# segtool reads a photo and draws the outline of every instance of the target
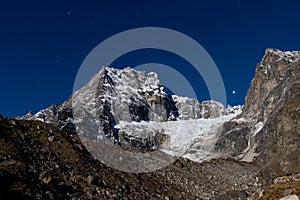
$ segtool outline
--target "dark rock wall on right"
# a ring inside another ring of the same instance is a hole
[[[255,76],[252,81],[246,97],[242,113],[237,118],[225,123],[219,140],[216,145],[215,149],[220,152],[230,152],[230,154],[238,159],[250,162],[256,162],[266,169],[270,169],[278,175],[282,175],[300,172],[300,91],[300,52],[292,51],[285,52],[275,49],[267,49],[261,62],[257,64]],[[257,128],[259,124],[263,125],[262,129]]]
[[[242,114],[241,117],[251,118],[255,121],[261,121],[266,122],[269,116],[274,113],[273,111],[277,109],[284,104],[283,100],[287,98],[296,98],[292,96],[290,97],[288,91],[292,89],[293,85],[300,81],[300,72],[299,68],[300,60],[300,52],[283,52],[279,50],[275,49],[266,49],[265,54],[261,62],[257,64],[256,69],[255,76],[252,81],[250,87],[246,96]]]
[[[256,150],[261,153],[257,158],[258,162],[263,164],[267,167],[275,171],[278,175],[282,175],[300,172],[300,112],[300,83],[296,83],[289,86],[284,98],[283,98],[275,110],[272,112],[263,129],[257,136],[258,145]]]
[[[256,160],[262,165],[273,170],[279,175],[300,172],[300,85],[300,52],[284,52],[274,49],[267,49],[264,57],[257,67],[255,76],[246,97],[244,109],[242,115],[251,118],[251,111],[257,114],[252,116],[254,121],[263,121],[264,127],[256,136],[257,148],[256,150],[259,154]]]

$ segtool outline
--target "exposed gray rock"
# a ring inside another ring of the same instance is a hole
[[[220,103],[212,100],[208,100],[210,101],[203,101],[201,105],[201,117],[204,118],[214,118],[222,116],[226,114],[223,104]]]
[[[299,197],[296,195],[288,195],[290,196],[286,196],[280,199],[281,200],[299,200]]]
[[[225,124],[219,141],[218,141],[215,150],[220,151],[231,152],[231,155],[237,156],[238,159],[250,161],[256,160],[265,167],[273,170],[279,175],[297,172],[300,170],[300,161],[298,157],[300,154],[299,146],[300,142],[300,81],[300,52],[283,52],[276,49],[267,49],[261,62],[257,65],[256,72],[246,97],[244,106],[241,115]],[[248,144],[246,145],[246,139]]]
[[[181,97],[176,95],[172,95],[175,105],[178,110],[178,119],[186,120],[187,119],[197,119],[201,118],[201,104],[195,99],[190,98],[186,97]]]
[[[285,190],[283,195],[286,196],[288,196],[292,194],[293,192],[293,190],[292,189],[288,189],[286,190]]]
[[[231,121],[224,123],[222,133],[218,141],[215,146],[215,150],[221,152],[225,153],[230,152],[232,156],[239,156],[248,146],[248,142],[247,135],[251,133],[251,129],[247,126],[243,126],[235,122]]]
[[[295,83],[299,82],[299,72],[300,52],[283,52],[279,50],[275,49],[266,49],[265,54],[261,62],[257,64],[255,75],[252,81],[249,89],[245,99],[245,103],[241,117],[251,118],[257,122],[260,121],[266,122],[272,111],[279,106],[280,101],[288,97],[286,93],[291,89],[290,87]]]

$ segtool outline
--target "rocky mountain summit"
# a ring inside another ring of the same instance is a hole
[[[244,106],[225,107],[216,101],[205,101],[201,103],[194,99],[166,94],[155,73],[146,74],[130,68],[120,70],[104,67],[83,87],[62,104],[51,106],[35,114],[29,113],[20,119],[8,119],[0,116],[0,199],[151,199],[264,199],[297,198],[300,194],[299,187],[300,159],[299,155],[300,123],[300,52],[285,52],[275,49],[267,49],[263,58],[257,65],[255,74],[246,97]],[[105,165],[93,157],[82,143],[81,137],[98,140],[105,140],[113,131],[118,127],[121,142],[123,146],[118,148],[134,147],[135,150],[156,151],[159,147],[165,153],[175,157],[174,162],[165,167],[149,173],[133,173],[121,172]],[[92,131],[93,135],[85,134]]]
[[[51,106],[34,114],[30,112],[22,117],[22,119],[37,120],[53,124],[59,128],[65,127],[63,125],[59,126],[55,123],[58,113],[65,112],[64,116],[70,117],[68,109],[72,109],[72,104],[93,101],[96,105],[91,105],[92,109],[97,109],[97,113],[100,118],[106,118],[108,114],[104,113],[104,107],[109,107],[111,114],[118,119],[109,119],[110,124],[116,121],[157,121],[155,122],[182,119],[193,119],[217,117],[231,113],[236,113],[242,108],[239,106],[229,106],[226,110],[221,103],[211,100],[200,103],[195,99],[173,95],[168,95],[163,91],[163,87],[160,83],[157,74],[152,72],[148,74],[142,71],[138,71],[129,67],[122,70],[107,67],[103,67],[84,87],[74,93],[68,100],[61,104]],[[86,94],[93,91],[97,94]],[[81,98],[84,94],[86,98]],[[96,84],[97,88],[93,88]]]
[[[263,166],[273,170],[276,175],[281,175],[299,172],[300,168],[299,150],[300,134],[300,81],[300,52],[283,52],[276,49],[267,49],[261,62],[257,64],[255,76],[252,81],[246,97],[242,113],[236,118],[224,124],[221,138],[217,144],[216,149],[220,151],[230,151],[237,159],[249,162],[255,160]]]

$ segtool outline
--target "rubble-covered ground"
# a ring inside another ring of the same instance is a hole
[[[225,197],[240,198],[244,199],[251,196],[260,191],[270,178],[269,174],[259,166],[253,163],[238,162],[230,158],[222,158],[200,163],[196,163],[184,158],[180,158],[166,168],[150,173],[133,174],[117,171],[106,166],[93,158],[87,151],[77,135],[68,134],[59,131],[51,125],[38,121],[20,120],[1,118],[0,123],[0,189],[1,199],[102,199],[217,199],[221,199]]]

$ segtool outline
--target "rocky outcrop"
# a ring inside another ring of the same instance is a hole
[[[76,132],[76,128],[73,120],[73,116],[72,109],[70,106],[66,106],[64,104],[60,105],[51,105],[51,106],[47,108],[42,110],[35,114],[30,111],[25,115],[21,117],[16,117],[19,119],[35,120],[45,122],[53,125],[59,129],[59,130],[67,132],[71,134],[75,134]]]
[[[127,68],[120,70],[105,67],[99,72],[97,89],[96,94],[96,109],[97,107],[101,120],[101,113],[103,116],[103,105],[105,104],[110,107],[111,113],[116,119],[118,121],[152,121],[166,121],[168,117],[168,100],[167,96],[163,91],[163,89],[159,82],[157,74],[153,73],[146,74],[145,72],[135,70],[131,68]]]
[[[298,84],[299,80],[299,72],[300,52],[283,52],[279,50],[275,49],[266,49],[265,54],[261,62],[257,65],[256,69],[255,76],[252,81],[250,87],[246,96],[242,114],[241,117],[250,118],[256,121],[261,121],[265,123],[272,112],[282,105],[283,105],[282,101],[289,97],[288,92],[292,90],[295,84]]]
[[[230,152],[234,156],[239,159],[250,162],[255,160],[264,167],[273,170],[275,174],[280,175],[299,172],[300,170],[299,150],[300,138],[300,124],[299,120],[300,116],[300,52],[283,52],[276,49],[267,49],[261,62],[257,65],[255,74],[245,100],[245,104],[242,112],[240,116],[225,124],[220,138],[215,148],[217,151]]]
[[[134,121],[138,122],[143,121],[167,121],[170,112],[169,109],[168,97],[164,91],[159,82],[157,74],[153,73],[146,74],[145,72],[135,70],[131,68],[120,70],[105,67],[100,70],[98,77],[98,83],[95,96],[96,103],[95,108],[97,117],[99,116],[100,123],[103,128],[103,133],[100,126],[100,131],[105,135],[111,134],[114,125],[119,123],[121,121],[125,121],[130,122]]]
[[[214,118],[222,116],[226,114],[226,112],[223,104],[220,103],[212,100],[208,100],[210,101],[203,101],[201,105],[201,117],[204,118]]]
[[[187,119],[197,119],[201,118],[201,105],[196,99],[185,97],[181,97],[176,95],[172,95],[172,98],[178,111],[178,119],[186,120]]]
[[[272,169],[279,175],[283,175],[287,174],[300,172],[300,162],[299,158],[300,152],[300,119],[300,83],[289,85],[288,91],[285,92],[286,98],[282,98],[277,108],[272,111],[262,131],[257,134],[256,140],[258,144],[257,147],[257,152],[261,152],[260,153],[256,160],[263,164],[267,167]],[[300,70],[300,65],[298,65],[298,73]]]
[[[267,187],[259,194],[258,194],[256,199],[261,200],[280,199],[284,200],[288,200],[299,199],[300,193],[300,174],[294,174],[292,175],[278,177],[274,180],[272,184]]]
[[[225,109],[223,104],[219,102],[212,100],[202,101],[204,102],[200,103],[195,99],[186,97],[181,97],[176,95],[172,95],[172,97],[179,112],[178,119],[182,119],[184,120],[188,119],[211,118],[215,118],[223,116],[229,114],[234,114],[240,112],[241,108],[241,106],[229,106]]]

